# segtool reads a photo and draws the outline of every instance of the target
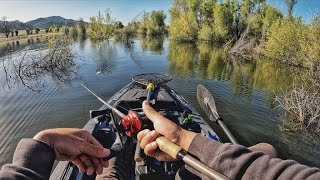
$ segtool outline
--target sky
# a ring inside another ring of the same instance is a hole
[[[89,21],[90,16],[95,16],[99,10],[103,11],[109,8],[112,12],[112,16],[117,19],[125,23],[129,22],[142,11],[164,10],[167,14],[171,5],[171,0],[0,0],[0,17],[7,16],[11,20],[19,20],[23,22],[35,19],[40,17],[57,16],[61,16],[65,18],[71,19],[75,19],[84,18],[84,20]]]
[[[0,0],[0,17],[7,16],[10,21],[17,20],[24,22],[41,17],[56,16],[61,16],[70,19],[79,19],[81,16],[85,21],[89,21],[89,17],[96,15],[99,10],[103,11],[110,7],[112,12],[112,16],[116,19],[121,21],[125,24],[130,21],[142,11],[163,10],[167,14],[169,13],[169,9],[171,5],[171,0]],[[308,23],[317,12],[320,12],[320,0],[298,0],[298,2],[294,9],[294,14],[302,17]],[[268,4],[278,7],[282,12],[286,13],[286,6],[283,0],[267,0]],[[167,23],[169,18],[168,17],[166,21]]]

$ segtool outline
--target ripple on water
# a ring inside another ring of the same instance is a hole
[[[1,107],[5,108],[2,112],[0,122],[2,124],[0,128],[0,135],[1,139],[0,146],[0,153],[2,157],[7,154],[11,154],[14,150],[14,146],[11,145],[16,144],[22,137],[32,137],[35,133],[33,130],[35,126],[39,126],[39,123],[45,123],[46,119],[45,114],[50,112],[50,108],[53,97],[56,96],[57,92],[60,89],[56,86],[53,87],[44,91],[39,94],[33,93],[27,93],[11,94],[7,97],[1,97]]]

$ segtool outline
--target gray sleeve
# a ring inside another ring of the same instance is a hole
[[[54,152],[52,148],[44,143],[33,139],[22,139],[17,146],[16,151],[15,151],[12,164],[8,164],[3,166],[0,172],[0,179],[17,180],[15,179],[24,180],[45,179],[49,179],[55,158]]]
[[[311,168],[300,164],[295,161],[289,160],[283,160],[276,158],[271,158],[267,155],[261,152],[252,152],[247,148],[239,145],[223,144],[213,140],[211,140],[201,135],[197,135],[193,140],[189,148],[189,152],[198,158],[204,163],[210,167],[232,179],[285,179],[283,180],[292,179],[320,179],[320,169],[316,168]],[[187,169],[204,179],[208,179],[207,177],[199,173],[187,165]]]

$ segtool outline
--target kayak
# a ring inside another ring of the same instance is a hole
[[[115,163],[116,179],[174,179],[177,173],[184,165],[183,161],[165,162],[161,162],[144,154],[143,149],[140,148],[139,144],[134,136],[129,136],[128,133],[123,132],[123,128],[118,127],[122,119],[107,106],[103,105],[99,110],[94,110],[90,111],[90,119],[84,127],[88,131],[106,148],[116,149]],[[166,84],[170,80],[162,81],[163,74],[150,73],[150,74],[137,75],[142,78],[149,77],[147,81],[150,81],[151,75],[155,86],[149,103],[161,114],[185,129],[199,133],[211,139],[219,141],[219,137],[203,118],[184,98]],[[110,105],[124,114],[128,114],[129,111],[133,111],[140,115],[147,125],[150,121],[145,116],[142,110],[142,102],[147,99],[148,93],[145,85],[134,80],[113,95],[107,102]],[[70,162],[59,162],[51,175],[50,179],[95,179],[97,175],[88,176],[87,174],[79,172],[78,168]]]

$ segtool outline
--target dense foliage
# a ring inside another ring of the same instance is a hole
[[[308,24],[302,21],[300,17],[293,17],[293,8],[298,0],[285,0],[288,7],[288,13],[286,17],[276,8],[266,4],[266,0],[245,0],[241,1],[235,0],[220,1],[214,0],[174,0],[172,8],[170,10],[170,16],[171,20],[169,30],[170,38],[176,41],[185,41],[189,42],[202,41],[210,43],[215,42],[231,45],[230,53],[245,57],[257,54],[276,61],[296,66],[313,67],[320,61],[320,48],[318,44],[320,36],[319,18],[316,18],[312,23]]]
[[[111,12],[110,10],[106,10],[103,14],[99,11],[97,16],[90,17],[90,23],[88,29],[88,35],[93,39],[102,39],[109,38],[111,37],[114,30],[113,21],[113,20],[111,17]]]
[[[119,21],[115,21],[111,16],[111,11],[109,10],[103,13],[99,12],[98,16],[90,18],[90,24],[88,30],[88,34],[90,38],[95,39],[106,39],[110,38],[114,35],[122,38],[127,40],[132,37],[137,33],[141,34],[150,35],[163,35],[166,31],[166,27],[165,22],[166,16],[163,11],[152,11],[151,13],[145,12],[137,16],[132,20],[125,26]]]

